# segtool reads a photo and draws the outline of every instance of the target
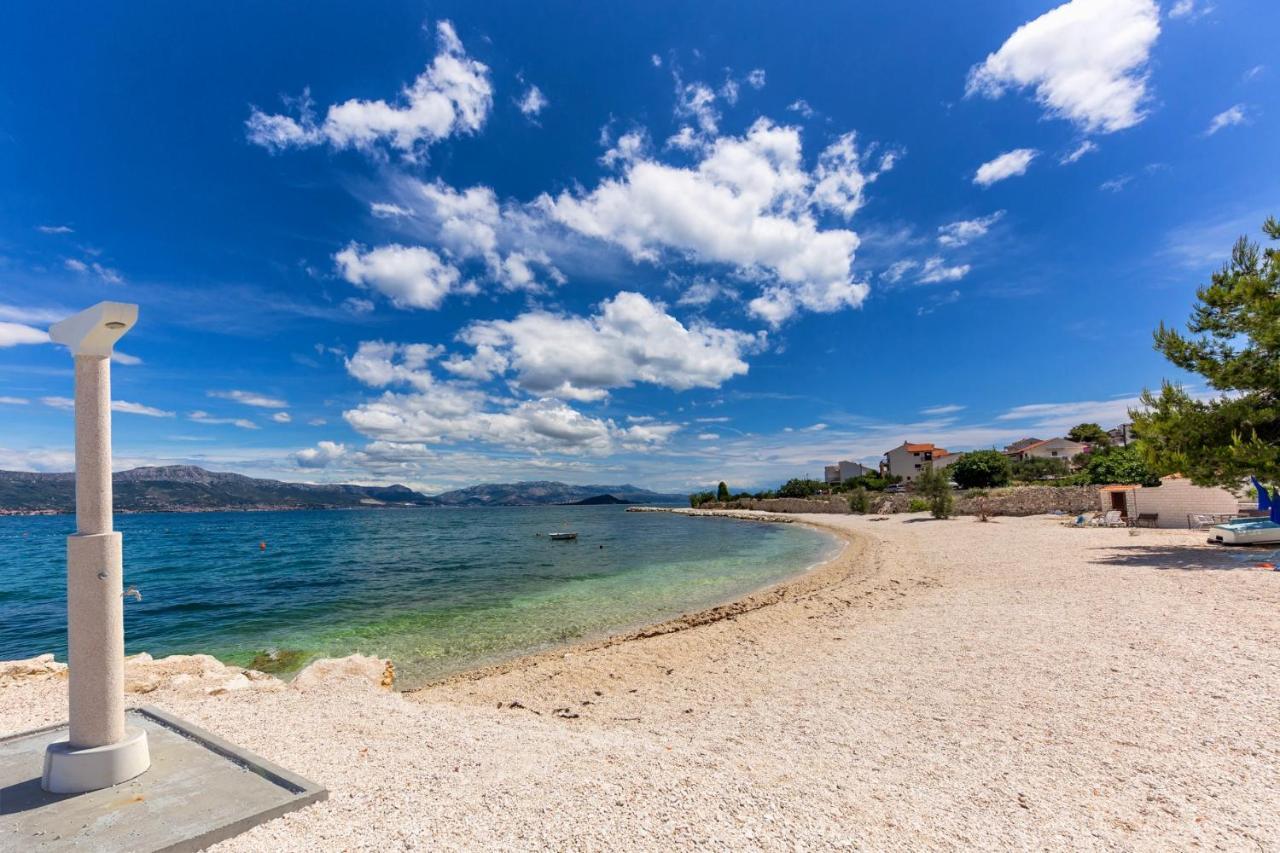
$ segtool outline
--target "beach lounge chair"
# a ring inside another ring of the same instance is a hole
[[[1123,526],[1127,526],[1119,510],[1110,510],[1104,514],[1094,517],[1090,522],[1090,526],[1114,527]]]

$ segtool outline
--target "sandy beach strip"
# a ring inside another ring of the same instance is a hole
[[[380,690],[368,678],[311,678],[297,685],[217,670],[153,679],[135,700],[159,705],[329,787],[332,799],[223,843],[217,850],[553,849],[568,850],[715,848],[774,849],[1170,849],[1197,846],[1252,850],[1280,848],[1280,574],[1252,567],[1266,553],[1214,550],[1188,531],[1071,530],[1050,517],[936,520],[898,514],[880,522],[857,516],[798,516],[852,540],[840,556],[805,576],[722,609],[632,636],[537,656],[404,694]],[[37,674],[0,680],[0,729],[10,733],[64,717],[65,679]],[[208,686],[227,677],[244,679],[231,689]]]

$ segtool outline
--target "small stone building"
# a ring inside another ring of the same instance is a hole
[[[1126,519],[1142,521],[1161,528],[1188,528],[1194,526],[1192,517],[1198,515],[1229,516],[1238,514],[1244,507],[1238,497],[1223,488],[1197,486],[1181,475],[1175,474],[1161,478],[1160,487],[1145,487],[1134,485],[1111,485],[1102,487],[1099,493],[1100,511],[1119,510]]]

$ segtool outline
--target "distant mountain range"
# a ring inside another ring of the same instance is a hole
[[[402,485],[380,486],[296,483],[209,471],[195,466],[140,467],[112,475],[115,510],[125,512],[183,512],[225,510],[328,509],[365,507],[500,506],[561,504],[612,497],[627,502],[670,503],[686,500],[683,495],[665,495],[632,486],[573,485],[544,481],[509,484],[485,484],[429,497]],[[0,471],[0,513],[75,512],[74,474]]]
[[[507,484],[485,484],[448,492],[434,496],[433,500],[448,506],[512,506],[570,504],[608,496],[630,503],[682,503],[687,501],[687,495],[662,494],[628,484],[620,485],[573,485],[551,481],[529,481]]]

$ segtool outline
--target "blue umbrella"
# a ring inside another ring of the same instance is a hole
[[[1258,481],[1256,477],[1251,477],[1252,483],[1257,492],[1258,498],[1258,510],[1264,510],[1273,509],[1275,505],[1280,505],[1280,503],[1274,504],[1265,487]],[[1274,511],[1273,514],[1273,521],[1274,519]]]

